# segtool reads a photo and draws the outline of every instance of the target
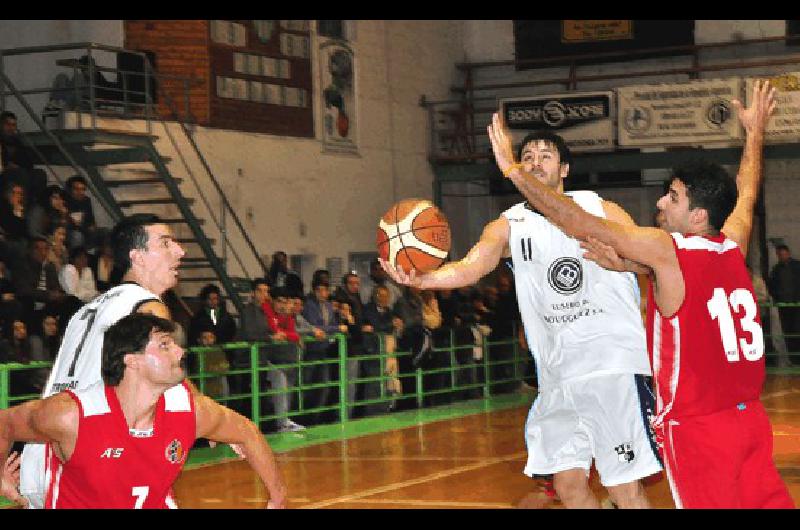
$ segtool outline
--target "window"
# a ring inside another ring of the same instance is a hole
[[[345,35],[344,20],[318,20],[318,34],[321,36],[340,39],[346,39]]]

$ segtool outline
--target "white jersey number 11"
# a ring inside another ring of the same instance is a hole
[[[764,355],[764,344],[761,326],[755,320],[758,309],[752,294],[749,290],[742,288],[736,289],[727,297],[723,288],[715,288],[713,296],[707,303],[708,310],[712,319],[718,321],[721,336],[727,359],[730,363],[740,361],[740,351],[744,356],[747,361],[757,361]],[[744,338],[737,339],[731,308],[737,311],[744,307],[745,314],[740,320],[742,330],[751,334],[753,342],[749,342]]]

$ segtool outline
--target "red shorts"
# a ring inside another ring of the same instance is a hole
[[[703,416],[666,421],[659,436],[663,439],[662,457],[677,508],[795,508],[794,503],[774,464],[772,453],[773,446],[771,425],[761,402],[756,400],[731,409]]]

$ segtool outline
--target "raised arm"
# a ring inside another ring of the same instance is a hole
[[[259,476],[269,492],[270,498],[267,507],[274,508],[285,508],[287,499],[286,485],[275,460],[274,455],[262,434],[254,423],[243,416],[217,403],[205,396],[200,395],[195,397],[197,425],[197,437],[201,437],[218,442],[235,444],[241,448],[242,454],[253,469]]]
[[[501,258],[510,256],[510,251],[508,247],[509,229],[508,220],[502,216],[486,225],[480,239],[462,260],[446,264],[435,271],[425,274],[419,275],[413,270],[407,273],[400,268],[395,268],[387,262],[380,260],[381,265],[389,276],[398,284],[411,286],[423,289],[439,289],[456,288],[473,285],[484,276],[496,268]]]
[[[492,124],[487,129],[498,166],[530,203],[553,223],[569,236],[582,240],[593,237],[610,246],[621,256],[648,266],[654,269],[672,261],[674,254],[670,236],[659,229],[625,225],[615,221],[598,217],[587,212],[566,195],[557,192],[542,183],[531,174],[524,172],[520,164],[515,164],[510,138],[502,123],[499,115],[495,112]]]
[[[738,99],[732,102],[737,111],[739,119],[746,131],[746,138],[737,178],[738,198],[734,210],[725,222],[722,231],[725,235],[736,242],[746,257],[752,228],[753,211],[760,191],[763,173],[763,149],[764,135],[767,123],[775,108],[775,88],[770,86],[769,81],[756,80],[753,85],[753,91],[750,105],[746,110]]]

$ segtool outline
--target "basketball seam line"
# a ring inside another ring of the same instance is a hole
[[[416,233],[414,232],[427,229],[440,228],[449,228],[449,225],[433,225],[431,226],[427,226],[418,228],[414,228],[408,231],[402,232],[398,232],[398,233],[379,242],[378,246],[382,245],[394,239],[403,235]],[[395,227],[397,224],[395,222]],[[444,250],[443,248],[439,250]]]

